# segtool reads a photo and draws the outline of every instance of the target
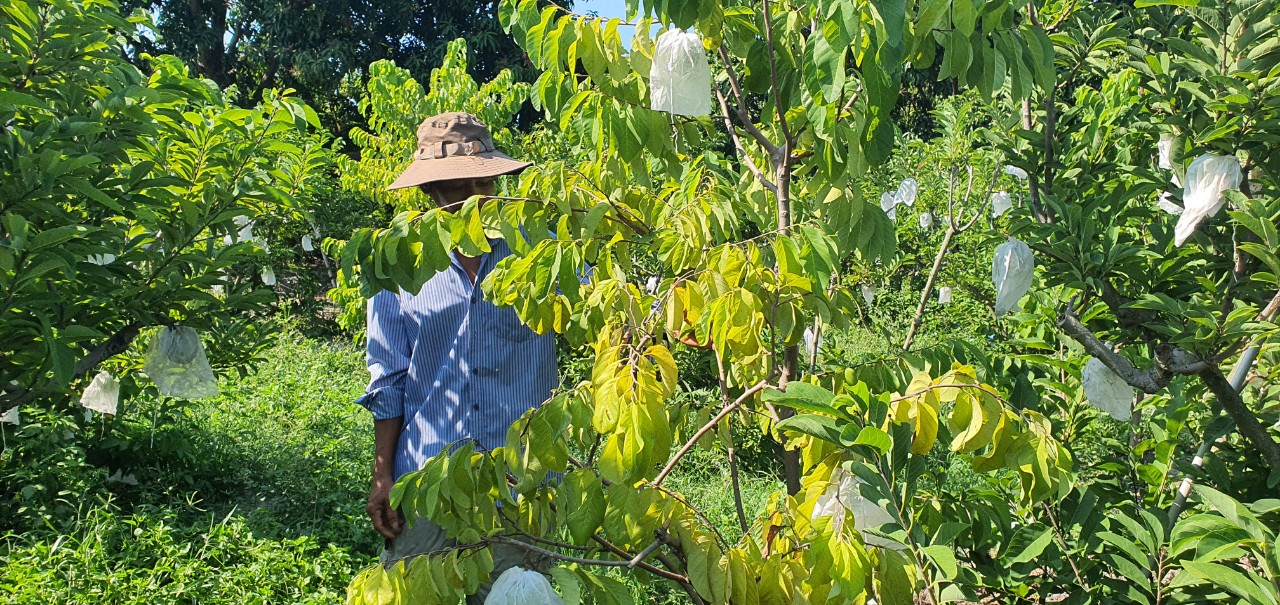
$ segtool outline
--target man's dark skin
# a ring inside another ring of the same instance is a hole
[[[366,508],[375,530],[389,541],[403,532],[404,520],[390,505],[389,494],[395,482],[394,473],[395,451],[403,425],[403,417],[374,420],[375,450],[372,485]],[[491,178],[440,181],[419,186],[438,206],[450,210],[457,210],[461,203],[475,195],[490,196],[494,194],[495,180]],[[456,255],[471,282],[475,283],[482,258]]]

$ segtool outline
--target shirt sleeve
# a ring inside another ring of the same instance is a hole
[[[370,300],[367,307],[367,365],[371,378],[366,394],[357,399],[357,403],[370,410],[375,420],[403,417],[404,411],[404,389],[413,346],[414,333],[411,319],[402,311],[399,294],[388,291],[381,291]]]

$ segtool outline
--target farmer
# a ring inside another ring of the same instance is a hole
[[[389,504],[389,493],[396,479],[417,469],[451,443],[471,439],[488,450],[503,445],[509,424],[548,398],[558,381],[553,334],[538,335],[520,322],[511,307],[499,308],[484,299],[479,283],[512,251],[502,239],[489,239],[492,252],[473,258],[453,251],[450,267],[432,277],[418,292],[380,292],[369,301],[367,318],[369,386],[359,403],[373,412],[375,443],[372,486],[366,509],[375,530],[385,538],[384,564],[451,545],[439,525],[421,517],[410,524]],[[493,195],[496,176],[518,173],[532,164],[515,160],[495,149],[486,125],[468,113],[447,113],[427,118],[417,130],[418,144],[411,163],[388,189],[417,187],[441,208],[455,209],[472,195]],[[530,559],[528,551],[514,546],[494,546],[494,577],[511,566],[538,567],[542,562]],[[487,586],[471,602],[482,602]]]

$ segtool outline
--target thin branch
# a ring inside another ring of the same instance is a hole
[[[721,91],[717,88],[715,93],[722,110],[722,117],[733,144],[745,164],[752,173],[762,185],[776,196],[777,192],[777,185],[767,178],[756,164],[742,144],[740,139],[730,119],[727,101]]]
[[[1271,469],[1280,469],[1280,444],[1273,439],[1254,413],[1246,405],[1240,395],[1226,379],[1217,367],[1210,367],[1200,372],[1199,375],[1237,426],[1238,431],[1258,449]]]
[[[994,189],[999,177],[1000,168],[1004,163],[1004,158],[1002,157],[995,163],[995,172],[990,181],[983,201],[976,210],[973,217],[962,227],[957,231],[963,233],[973,226],[981,217],[985,216],[987,206],[992,203],[991,197],[994,193]]]
[[[1041,504],[1050,521],[1064,556],[1068,562],[1079,585],[1087,591],[1090,590],[1088,583],[1084,580],[1074,559],[1070,554],[1068,545],[1057,520],[1050,507],[1046,503],[1042,502]]]
[[[637,567],[642,563],[659,548],[663,545],[660,540],[655,540],[630,560],[628,562],[628,567],[633,568]]]
[[[1070,309],[1059,315],[1058,325],[1065,333],[1083,346],[1089,354],[1103,362],[1106,366],[1132,386],[1150,394],[1158,393],[1167,383],[1167,377],[1162,376],[1158,370],[1142,370],[1137,368],[1124,357],[1114,351],[1104,343],[1091,331],[1083,325]]]
[[[730,466],[730,475],[734,498],[735,507],[741,529],[744,535],[749,532],[749,524],[746,518],[742,498],[737,460],[731,422],[725,424],[728,435],[727,458]],[[722,405],[726,406],[731,403],[728,399],[728,385],[723,361],[718,354],[716,357],[718,376],[722,398]]]
[[[915,336],[923,321],[924,310],[931,295],[933,287],[939,274],[948,249],[956,233],[956,223],[949,220],[949,225],[929,273],[912,321],[902,347],[902,351],[909,351],[914,341]]]
[[[591,547],[579,546],[565,543],[536,536],[527,532],[519,527],[517,522],[499,508],[498,511],[500,516],[511,525],[513,529],[523,537],[548,546],[570,550],[589,551]]]
[[[648,563],[640,562],[635,566],[644,570],[682,585],[690,585],[690,581],[688,577],[656,567]],[[630,559],[631,555],[624,550],[611,543],[598,535],[592,535],[593,540],[609,551],[618,556],[626,559]],[[627,565],[628,561],[620,561],[623,567]]]
[[[762,0],[765,31],[765,40],[768,47],[767,53],[769,60],[771,85],[773,92],[775,109],[779,123],[778,125],[784,141],[780,162],[786,162],[786,156],[795,146],[795,141],[786,120],[786,111],[782,103],[782,90],[780,84],[773,31],[772,16],[769,0]]]
[[[720,532],[718,527],[707,517],[704,512],[694,506],[685,499],[684,496],[663,486],[647,483],[645,484],[656,489],[666,494],[679,502],[695,514],[702,522],[707,529],[716,537],[719,544],[725,549],[729,549],[729,544]]]
[[[721,60],[725,66],[730,86],[736,101],[736,113],[740,121],[742,121],[744,130],[773,157],[777,157],[781,152],[780,147],[775,144],[754,125],[746,108],[746,99],[735,71],[727,53],[721,44],[718,51]]]
[[[135,322],[127,325],[97,346],[76,364],[73,377],[78,378],[84,376],[95,368],[103,361],[125,351],[138,335],[142,326]]]
[[[484,541],[492,544],[496,543],[519,547],[534,553],[558,560],[592,566],[611,567],[633,567],[628,560],[612,560],[588,559],[562,554],[549,550],[518,540],[499,535],[485,539]]]
[[[767,379],[760,381],[745,391],[735,400],[724,408],[706,424],[698,430],[667,464],[651,483],[656,486],[661,484],[664,479],[672,472],[678,463],[696,444],[703,436],[717,425],[719,421],[727,416],[733,411],[769,385]]]
[[[1055,221],[1053,215],[1046,208],[1042,201],[1038,174],[1033,170],[1028,172],[1029,201],[1033,215],[1041,223],[1051,224]],[[1022,123],[1023,129],[1029,131],[1033,130],[1034,124],[1032,120],[1031,102],[1029,97],[1022,100]]]

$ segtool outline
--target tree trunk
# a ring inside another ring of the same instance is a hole
[[[914,341],[915,336],[922,322],[925,307],[929,299],[938,274],[951,242],[956,232],[954,222],[948,228],[933,264],[909,329],[903,345],[903,351],[909,351]]]

